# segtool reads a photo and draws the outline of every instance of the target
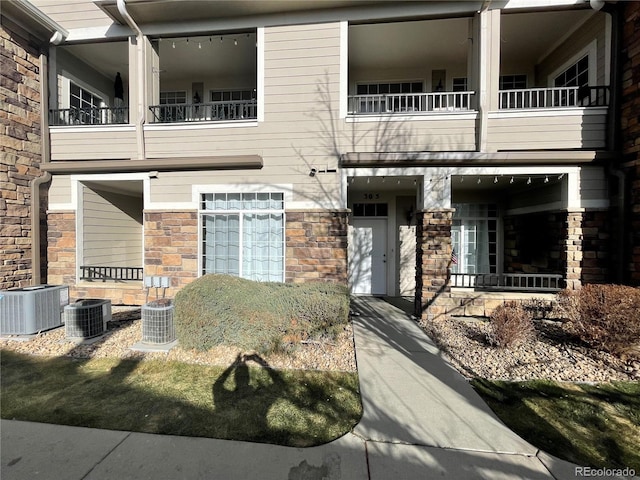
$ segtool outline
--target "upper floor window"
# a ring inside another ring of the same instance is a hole
[[[399,94],[418,93],[423,93],[423,82],[394,82],[372,83],[363,83],[357,85],[357,95]]]
[[[580,87],[587,86],[589,82],[589,55],[586,55],[569,67],[554,78],[554,86],[559,87]]]
[[[160,93],[160,104],[186,104],[186,91],[164,91]]]
[[[499,90],[504,90],[527,89],[527,75],[523,74],[517,74],[515,75],[501,75],[499,79]]]
[[[72,123],[89,124],[100,124],[105,122],[101,117],[102,113],[101,109],[105,104],[103,99],[87,90],[72,82],[69,82],[69,105],[73,118]]]
[[[210,98],[212,102],[227,101],[255,100],[256,96],[256,93],[254,89],[248,89],[244,90],[212,90],[210,93]]]
[[[452,79],[452,91],[454,92],[458,92],[467,91],[468,89],[468,82],[466,77],[458,77]]]

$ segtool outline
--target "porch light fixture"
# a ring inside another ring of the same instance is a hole
[[[382,179],[382,183],[385,183],[385,178],[383,175]]]
[[[198,44],[198,49],[202,49],[202,45],[200,41]]]
[[[175,49],[176,47],[176,43],[174,42],[176,41],[172,42],[172,48]]]
[[[464,176],[461,176],[460,181],[460,183],[463,183],[464,181]]]
[[[367,177],[367,184],[370,184],[370,177]]]
[[[498,182],[498,178],[496,175],[494,178],[494,184],[497,184]]]
[[[481,184],[481,180],[482,182],[481,178],[478,178],[477,180],[477,184]]]
[[[549,177],[547,176],[549,175],[545,176],[544,183],[548,183],[549,181]]]
[[[234,45],[237,46],[238,44],[237,39],[234,39]]]
[[[514,177],[512,176],[509,182],[511,184],[515,183],[514,182]]]
[[[317,173],[317,169],[315,168],[311,168],[309,175],[311,177],[315,177],[316,173]]]
[[[532,181],[530,176],[527,181],[527,185],[529,185],[533,182]]]

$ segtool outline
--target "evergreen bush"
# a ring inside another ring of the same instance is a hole
[[[332,336],[348,322],[349,294],[344,286],[328,283],[285,284],[281,283],[262,283],[227,275],[210,274],[197,279],[178,292],[175,299],[175,313],[176,331],[182,347],[206,350],[218,345],[234,345],[248,351],[267,352],[280,348],[283,343]]]

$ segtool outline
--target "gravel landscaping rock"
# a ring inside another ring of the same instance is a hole
[[[142,340],[142,328],[139,308],[113,306],[112,310],[113,321],[108,323],[108,331],[103,336],[80,343],[75,343],[66,339],[64,327],[41,333],[28,340],[18,337],[7,337],[0,339],[0,349],[7,349],[25,354],[47,356],[66,356],[78,358],[89,358],[106,357],[140,359],[154,359],[198,364],[227,366],[233,363],[239,353],[249,354],[254,352],[243,352],[238,348],[221,346],[206,352],[182,349],[179,345],[168,352],[146,352],[132,351],[131,347]],[[285,352],[262,356],[270,367],[278,369],[296,369],[342,371],[356,371],[355,354],[352,329],[350,325],[335,339],[323,342],[288,345]]]
[[[544,321],[536,321],[537,338],[517,346],[502,349],[490,346],[486,340],[489,329],[488,321],[455,317],[449,317],[428,321],[421,321],[421,326],[436,343],[457,369],[468,378],[479,377],[495,380],[519,381],[537,379],[546,379],[556,381],[587,382],[631,381],[640,379],[640,362],[633,358],[624,361],[608,353],[598,351],[576,344],[565,334],[558,322]]]
[[[604,352],[595,351],[572,342],[556,322],[536,321],[537,338],[519,346],[502,349],[490,346],[486,340],[489,324],[483,320],[454,317],[447,317],[420,323],[424,330],[437,344],[452,364],[467,378],[480,377],[489,379],[518,381],[536,379],[577,382],[605,382],[619,380],[627,381],[640,380],[640,355],[623,360]],[[66,356],[78,358],[110,357],[140,359],[155,359],[199,364],[229,366],[242,353],[241,349],[223,346],[204,352],[183,349],[179,345],[167,353],[134,351],[130,348],[143,339],[139,308],[113,306],[113,321],[109,323],[107,333],[99,338],[77,344],[66,339],[64,327],[41,333],[27,340],[16,337],[0,338],[0,349],[8,349],[24,354],[48,356]],[[355,353],[352,328],[350,324],[335,340],[287,345],[285,352],[262,356],[273,369],[301,369],[339,371],[356,371]]]

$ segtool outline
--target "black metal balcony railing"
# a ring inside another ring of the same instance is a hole
[[[151,106],[149,108],[153,114],[153,122],[158,123],[193,122],[214,121],[228,121],[252,119],[257,119],[257,102],[254,100],[247,100],[243,101],[228,101],[188,104],[166,104]]]
[[[461,92],[446,92],[399,94],[357,95],[349,96],[348,114],[373,114],[435,112],[447,112],[468,111],[473,109],[472,100],[475,92],[469,91]]]
[[[609,102],[609,86],[587,86],[585,87],[562,87],[503,90],[499,91],[499,109],[535,109],[558,108],[590,107],[607,106]]]
[[[53,109],[49,110],[49,125],[54,126],[85,125],[98,125],[129,124],[129,107],[97,107],[77,108],[76,107],[65,109]]]
[[[123,267],[101,266],[80,266],[80,279],[83,280],[117,281],[130,280],[139,281],[143,280],[143,267]]]
[[[512,290],[548,292],[554,292],[563,289],[564,280],[563,276],[559,274],[530,274],[524,273],[490,274],[451,273],[451,287],[469,287],[481,290]]]

